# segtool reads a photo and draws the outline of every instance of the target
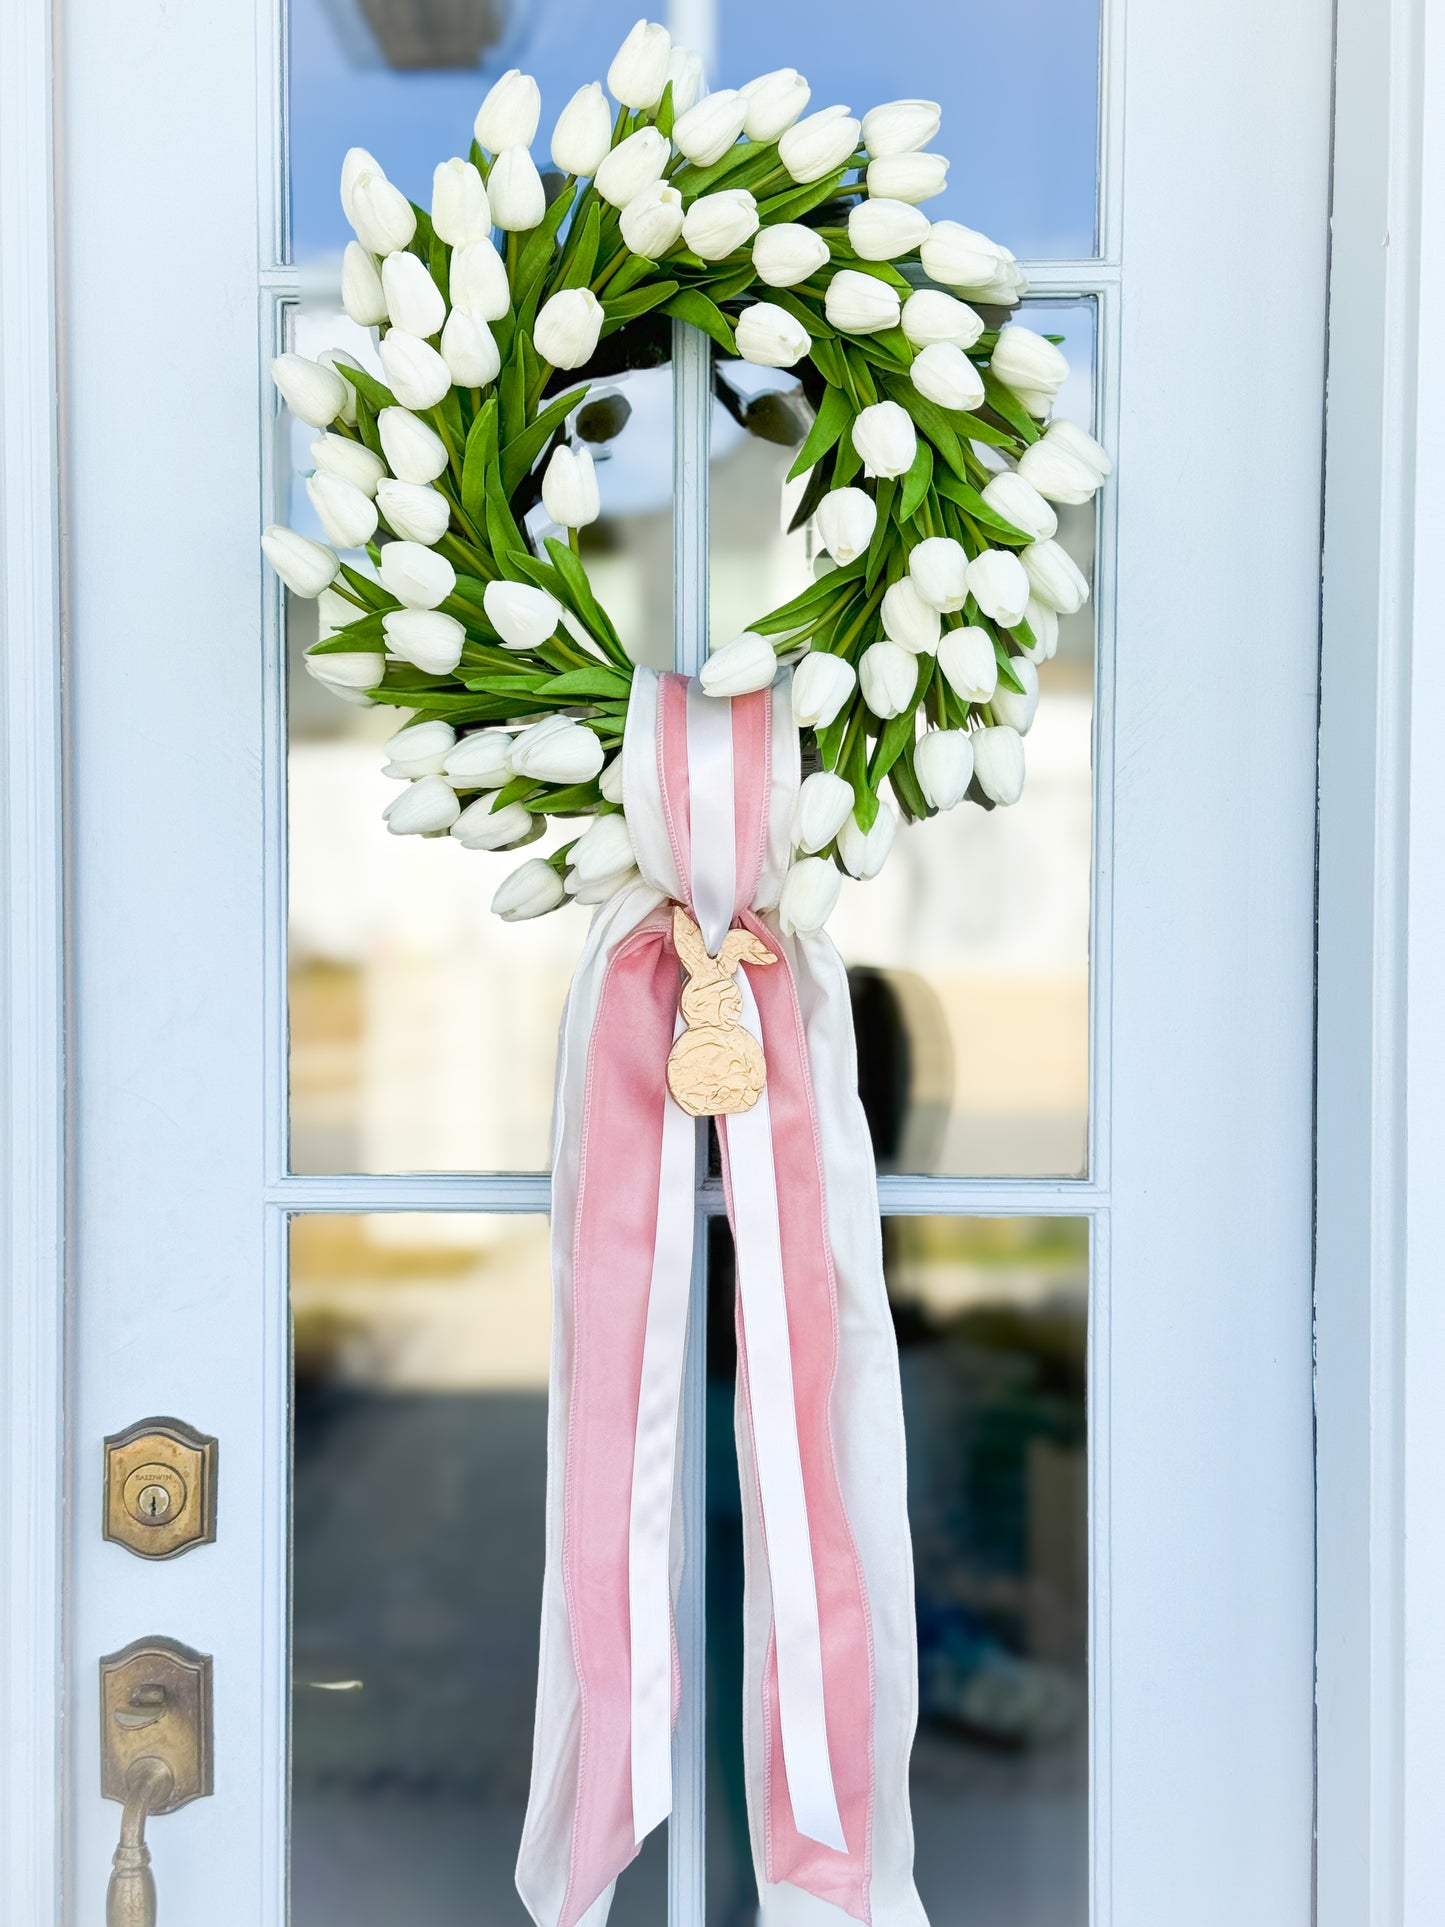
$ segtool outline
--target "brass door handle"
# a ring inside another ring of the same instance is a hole
[[[106,1901],[106,1927],[155,1927],[157,1916],[156,1888],[145,1833],[148,1817],[166,1814],[212,1791],[211,1660],[174,1640],[158,1637],[139,1640],[101,1661],[101,1777],[104,1796],[122,1803],[119,1844],[114,1854]]]
[[[158,1757],[147,1755],[133,1761],[126,1777],[126,1796],[121,1818],[119,1843],[114,1855],[106,1902],[106,1927],[156,1927],[157,1902],[150,1852],[145,1840],[145,1825],[148,1814],[169,1804],[176,1787],[171,1769]]]

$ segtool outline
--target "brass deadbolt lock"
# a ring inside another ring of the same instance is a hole
[[[147,1559],[164,1559],[215,1539],[216,1440],[173,1418],[149,1418],[105,1439],[104,1537]]]

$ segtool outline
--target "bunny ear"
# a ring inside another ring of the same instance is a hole
[[[734,973],[739,962],[746,961],[760,965],[770,964],[776,962],[776,957],[755,934],[744,929],[736,929],[728,933],[721,947],[718,960],[722,969],[729,975]]]
[[[682,906],[674,907],[673,924],[673,937],[678,956],[690,976],[706,970],[710,960],[698,927]]]

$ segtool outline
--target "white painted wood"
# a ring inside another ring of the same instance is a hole
[[[61,786],[61,634],[52,177],[50,0],[15,0],[0,11],[0,570],[0,702],[3,706],[3,841],[0,845],[0,1120],[4,1175],[0,1180],[0,1603],[0,1918],[37,1927],[58,1927],[61,1904],[62,1517],[64,1466],[64,988]]]

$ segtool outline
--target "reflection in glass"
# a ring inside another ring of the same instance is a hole
[[[915,1560],[920,1672],[920,1717],[912,1768],[917,1884],[932,1927],[1082,1927],[1088,1916],[1086,1365],[1088,1226],[1077,1220],[885,1219],[885,1267],[899,1345]],[[743,1803],[741,1701],[742,1528],[732,1427],[735,1360],[732,1259],[725,1220],[713,1220],[710,1253],[707,1426],[708,1796],[707,1927],[739,1927],[755,1918],[756,1902]]]
[[[535,1217],[445,1216],[299,1218],[292,1225],[292,1298],[295,1349],[293,1534],[292,1921],[295,1927],[498,1927],[527,1920],[511,1883],[529,1779],[543,1550],[549,1307],[546,1221]],[[657,1927],[666,1919],[666,1838],[659,1830],[618,1886],[619,1919]]]

